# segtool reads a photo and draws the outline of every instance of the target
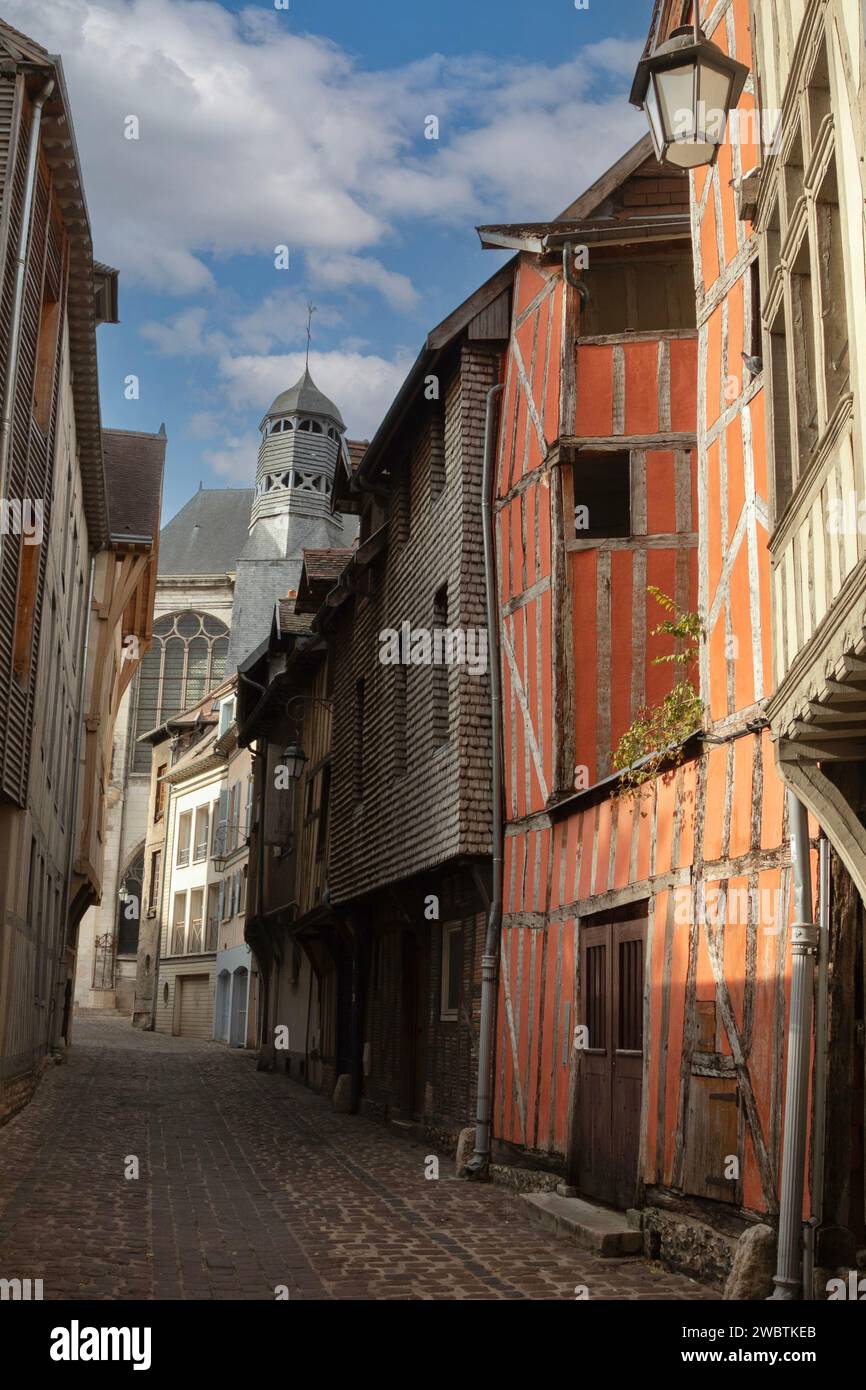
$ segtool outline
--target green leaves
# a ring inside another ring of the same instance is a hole
[[[655,586],[648,586],[647,591],[670,616],[652,630],[652,636],[668,636],[674,639],[675,651],[653,657],[653,664],[674,663],[682,668],[682,677],[658,705],[641,709],[629,728],[623,734],[612,756],[614,768],[622,773],[622,787],[626,794],[636,794],[645,783],[657,775],[662,765],[677,766],[684,759],[683,746],[687,738],[703,727],[704,707],[697,689],[685,673],[696,658],[702,632],[701,618],[695,613],[681,611],[673,599]]]

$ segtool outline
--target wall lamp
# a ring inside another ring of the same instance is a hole
[[[748,67],[731,58],[705,37],[696,18],[694,24],[679,27],[640,64],[633,85],[630,100],[646,113],[657,159],[687,169],[712,164],[723,140],[728,115],[736,106],[749,73]]]
[[[299,738],[295,738],[281,753],[281,762],[286,768],[289,779],[296,782],[300,779],[307,758]],[[286,716],[297,725],[302,713],[304,705],[320,706],[331,711],[334,700],[315,697],[297,696],[289,700],[286,706]]]

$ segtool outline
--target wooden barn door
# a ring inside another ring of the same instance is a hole
[[[588,1030],[588,1045],[581,1051],[576,1102],[575,1149],[570,1166],[574,1183],[584,1195],[621,1207],[631,1206],[635,1197],[639,1153],[643,1063],[643,1001],[646,924],[644,918],[582,927],[580,974],[583,1021]]]

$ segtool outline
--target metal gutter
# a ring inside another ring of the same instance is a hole
[[[493,1098],[492,1071],[502,914],[503,865],[502,712],[498,600],[496,580],[492,506],[498,396],[504,391],[504,383],[498,383],[487,392],[481,503],[484,559],[486,616],[489,651],[492,758],[491,799],[492,825],[492,897],[489,910],[482,963],[482,986],[479,1037],[475,1150],[465,1169],[466,1177],[485,1177],[490,1163]]]
[[[810,1219],[805,1228],[803,1283],[804,1298],[814,1300],[815,1235],[823,1220],[823,1205],[825,1149],[829,959],[830,937],[830,842],[822,833],[819,844],[819,901],[817,969],[818,975],[815,1008],[815,1024],[810,1185]]]
[[[780,1210],[775,1291],[770,1297],[777,1301],[792,1301],[801,1297],[803,1285],[801,1246],[804,1173],[808,1120],[808,1100],[812,1005],[815,960],[818,944],[818,930],[813,922],[807,809],[790,787],[787,792],[791,856],[794,875],[794,920],[790,928],[792,963],[790,1009],[788,1031]]]

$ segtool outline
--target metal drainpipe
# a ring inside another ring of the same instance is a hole
[[[16,254],[15,277],[13,289],[9,346],[0,425],[0,498],[5,499],[8,482],[8,466],[11,442],[12,424],[20,343],[27,256],[43,105],[54,90],[54,80],[50,78],[34,100],[32,120],[29,134],[25,178],[24,200]],[[2,563],[3,531],[0,527],[0,563]]]
[[[256,902],[257,914],[262,931],[265,932],[264,885],[264,872],[265,850],[264,837],[268,783],[269,740],[264,735],[261,740],[262,773],[257,842],[257,862],[258,880],[256,892]],[[268,963],[268,969],[262,980],[262,1009],[261,1036],[259,1042],[260,1061],[262,1048],[267,1045],[267,1040],[271,1038],[269,1013],[272,993],[271,976],[274,964],[273,953]]]
[[[503,837],[502,790],[502,708],[499,630],[492,510],[496,404],[505,383],[499,383],[487,392],[486,407],[481,509],[482,513],[486,611],[489,653],[492,751],[492,896],[488,916],[482,966],[482,986],[478,1066],[475,1150],[465,1169],[468,1176],[484,1176],[490,1161],[492,1102],[492,1055],[502,914]]]
[[[777,1263],[772,1300],[796,1300],[802,1293],[801,1239],[807,1130],[811,1021],[815,958],[818,942],[818,929],[813,922],[807,811],[790,788],[787,794],[792,865],[794,872],[794,921],[791,926],[792,971],[783,1142],[783,1158]]]
[[[156,943],[153,967],[154,980],[151,1005],[150,1020],[146,1031],[155,1031],[155,1024],[159,1003],[159,980],[161,964],[161,947],[163,923],[165,919],[167,938],[171,931],[171,920],[165,917],[164,912],[170,905],[169,884],[171,867],[168,856],[170,827],[172,823],[173,784],[166,783],[166,798],[163,810],[164,823],[159,900],[157,907],[157,920]],[[155,787],[155,796],[160,794]]]
[[[830,912],[830,847],[828,839],[822,834],[819,845],[819,866],[818,975],[815,1010],[815,1027],[811,1177],[810,1182],[810,1219],[806,1226],[803,1282],[805,1299],[814,1300],[815,1235],[823,1220],[823,1192],[825,1145],[827,1033]]]
[[[67,852],[66,875],[64,894],[64,909],[62,919],[68,937],[69,925],[68,921],[71,891],[71,881],[74,863],[77,828],[78,796],[80,781],[80,767],[81,747],[85,716],[86,673],[90,641],[92,614],[91,609],[94,583],[95,557],[91,557],[83,650],[81,654],[81,668],[79,673],[78,716],[74,752],[72,796],[69,813],[71,822],[69,844]],[[75,966],[72,979],[72,997],[71,1004],[74,1008],[75,976],[77,972],[77,960],[78,942],[76,933]],[[70,1012],[69,1030],[71,1036],[72,1006]]]

